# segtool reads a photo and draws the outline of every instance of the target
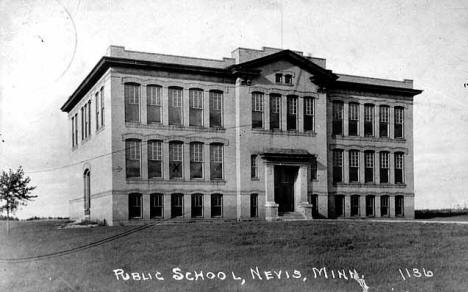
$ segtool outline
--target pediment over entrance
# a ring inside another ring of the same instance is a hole
[[[269,162],[305,163],[313,163],[316,159],[316,155],[310,153],[306,150],[302,149],[297,149],[275,148],[267,148],[264,152],[259,154],[261,158]]]

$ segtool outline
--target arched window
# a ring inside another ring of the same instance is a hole
[[[404,216],[404,196],[400,195],[396,195],[398,196],[395,196],[395,216]]]
[[[138,193],[130,193],[128,199],[128,209],[129,219],[138,219],[142,218],[142,194]]]
[[[375,216],[375,196],[371,195],[367,195],[366,198],[366,216],[371,217]]]
[[[83,176],[84,184],[84,214],[86,215],[90,215],[91,200],[90,199],[90,170],[88,169],[87,168],[84,172]]]

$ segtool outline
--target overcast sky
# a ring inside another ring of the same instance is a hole
[[[259,49],[263,46],[281,47],[281,6],[283,11],[283,48],[302,51],[306,54],[327,59],[327,67],[335,72],[401,80],[414,79],[414,87],[425,91],[414,100],[414,131],[416,208],[438,208],[468,205],[468,87],[463,87],[468,80],[468,3],[464,1],[287,1],[219,1],[92,1],[88,0],[74,1],[10,1],[0,0],[0,133],[5,142],[0,142],[0,169],[22,166],[38,187],[35,193],[40,197],[18,212],[19,217],[40,216],[68,216],[68,200],[63,183],[69,148],[67,116],[58,109],[89,72],[110,45],[120,45],[132,50],[218,59],[229,57],[232,50],[238,47]]]

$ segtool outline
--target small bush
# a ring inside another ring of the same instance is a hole
[[[429,219],[439,217],[446,217],[461,216],[468,215],[468,208],[460,208],[458,209],[432,209],[415,210],[415,218],[418,219]]]

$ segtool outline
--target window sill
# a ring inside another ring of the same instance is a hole
[[[259,181],[261,180],[257,177],[251,177],[251,181]]]
[[[214,132],[225,132],[225,128],[221,127],[211,127],[195,126],[173,125],[165,125],[161,123],[155,123],[145,124],[137,122],[126,122],[125,125],[126,127],[135,128],[159,129],[166,130],[187,131],[193,131]]]

